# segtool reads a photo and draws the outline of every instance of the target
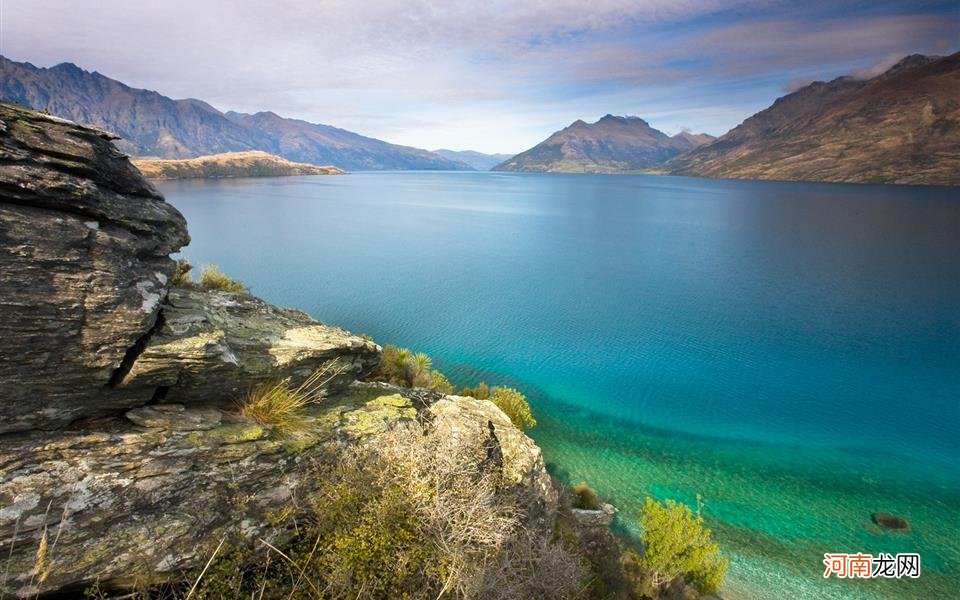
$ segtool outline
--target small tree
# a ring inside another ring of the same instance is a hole
[[[654,586],[658,588],[673,581],[681,576],[703,594],[713,594],[722,584],[730,561],[719,553],[719,547],[712,539],[712,532],[703,526],[703,519],[686,505],[669,500],[662,504],[647,496],[640,518],[640,524],[642,529],[641,540],[644,546],[644,552],[640,558],[640,565],[650,572]]]
[[[509,387],[494,387],[490,396],[490,400],[504,412],[515,426],[522,430],[531,428],[536,426],[536,421],[532,414],[529,404],[525,396],[517,390]]]

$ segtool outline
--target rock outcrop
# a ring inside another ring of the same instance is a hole
[[[306,428],[290,437],[218,409],[159,404],[131,410],[123,416],[97,421],[93,427],[50,432],[28,432],[0,436],[0,538],[8,575],[0,587],[20,597],[31,597],[38,592],[80,590],[97,580],[105,588],[178,580],[203,563],[221,538],[239,536],[255,546],[260,538],[275,544],[286,532],[276,524],[277,515],[299,504],[293,499],[307,497],[319,483],[311,477],[312,462],[322,458],[332,442],[367,441],[375,444],[377,436],[402,423],[427,422],[429,434],[442,436],[446,444],[481,446],[487,434],[487,421],[492,422],[502,441],[505,483],[530,487],[541,499],[543,519],[548,519],[557,501],[537,445],[511,425],[508,418],[489,401],[428,395],[383,384],[355,384],[305,413]],[[37,550],[46,535],[48,559],[37,572]]]
[[[188,571],[201,567],[219,541],[229,536],[232,544],[281,543],[287,532],[281,523],[319,484],[315,462],[333,459],[346,444],[377,444],[378,436],[407,425],[452,447],[475,449],[479,468],[497,467],[503,486],[524,488],[531,500],[528,518],[548,533],[557,500],[538,447],[490,402],[356,381],[378,365],[381,348],[371,341],[315,321],[303,312],[272,306],[247,294],[170,286],[173,263],[168,256],[188,241],[184,220],[109,143],[110,134],[7,105],[0,105],[0,540],[0,596],[76,595],[93,582],[105,589],[183,580]],[[296,431],[279,430],[241,418],[235,404],[244,391],[262,381],[288,379],[294,386],[320,368],[330,369],[322,400],[303,411]]]
[[[342,385],[375,366],[379,350],[375,344],[318,323],[301,312],[274,308],[246,294],[180,291],[168,298],[173,262],[168,256],[189,241],[184,219],[110,143],[110,134],[7,105],[0,105],[0,379],[3,383],[0,432],[61,427],[77,419],[109,415],[168,396],[184,401],[233,402],[238,392],[269,377],[306,377],[324,361],[338,360],[346,372],[334,383]]]
[[[327,386],[332,392],[369,373],[378,364],[380,349],[375,343],[353,335],[341,329],[320,324],[301,311],[272,306],[248,294],[176,288],[172,288],[161,308],[161,317],[126,370],[115,373],[114,386],[119,391],[129,390],[134,396],[143,397],[139,390],[149,390],[158,401],[184,403],[222,403],[236,399],[253,384],[270,380],[288,378],[295,382],[303,380],[325,365],[337,374]]]
[[[7,105],[0,105],[0,380],[3,384],[0,406],[0,432],[63,425],[79,417],[97,415],[144,403],[151,395],[133,398],[112,392],[107,384],[131,347],[154,325],[174,265],[168,255],[189,242],[184,217],[152,188],[122,154],[111,145],[109,134]]]

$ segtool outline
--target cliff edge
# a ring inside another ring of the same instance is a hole
[[[109,133],[0,103],[0,552],[4,557],[0,592],[17,597],[80,593],[90,585],[112,589],[181,581],[210,558],[218,539],[240,548],[282,543],[301,507],[319,504],[294,500],[307,498],[323,483],[314,467],[349,446],[375,446],[391,431],[406,427],[434,440],[443,455],[466,449],[477,456],[476,469],[497,468],[503,487],[524,490],[530,530],[548,537],[557,500],[538,447],[490,402],[357,381],[377,366],[382,349],[372,341],[316,321],[302,312],[273,306],[245,293],[173,287],[171,254],[189,241],[185,220],[112,145]],[[320,369],[331,370],[321,389],[323,401],[304,409],[295,433],[243,417],[236,406],[243,394],[260,383],[287,380],[294,387]]]

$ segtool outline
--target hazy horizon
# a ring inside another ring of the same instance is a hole
[[[606,114],[635,115],[671,136],[683,130],[720,136],[783,94],[813,80],[827,80],[846,74],[872,76],[910,53],[949,53],[955,45],[960,24],[952,1],[812,2],[800,7],[760,0],[679,2],[600,0],[586,10],[577,2],[475,5],[463,2],[394,4],[377,0],[357,5],[339,1],[315,3],[287,0],[266,5],[250,2],[169,2],[161,6],[131,6],[119,0],[69,2],[54,0],[44,5],[0,2],[0,55],[46,68],[63,62],[175,98],[198,98],[223,111],[271,111],[286,117],[327,124],[407,146],[512,154],[523,151],[579,118],[591,123]]]

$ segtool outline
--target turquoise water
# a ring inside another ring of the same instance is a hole
[[[631,532],[636,509],[646,494],[693,503],[697,493],[704,495],[706,517],[732,562],[726,594],[749,598],[957,598],[960,570],[960,190],[944,188],[722,181],[670,177],[408,172],[254,180],[171,182],[159,187],[188,218],[193,242],[183,253],[195,263],[215,262],[269,301],[305,309],[320,320],[427,352],[456,383],[510,383],[528,392],[540,423],[532,432],[555,473],[574,481],[586,479],[621,508],[620,526]],[[823,552],[920,552],[924,573],[919,580],[822,580]],[[913,524],[911,534],[882,533],[869,523],[873,511],[900,513]]]

